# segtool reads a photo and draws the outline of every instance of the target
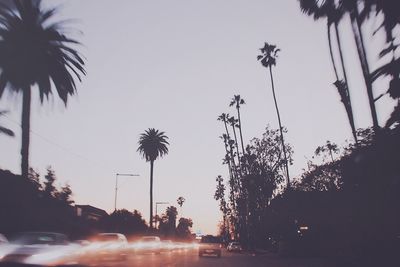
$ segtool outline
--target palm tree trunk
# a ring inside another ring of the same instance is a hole
[[[339,80],[339,78],[338,74],[334,57],[333,52],[331,36],[331,26],[330,28],[331,23],[328,18],[327,28],[328,40],[330,55],[336,79],[337,80]]]
[[[242,129],[241,119],[240,112],[239,108],[237,108],[238,117],[239,127],[239,131],[241,143],[242,151],[243,154],[241,155],[245,155],[244,144],[243,142]]]
[[[287,181],[287,188],[290,189],[290,179],[289,175],[288,162],[284,140],[283,131],[281,123],[280,115],[277,103],[275,91],[274,87],[274,83],[273,78],[271,65],[270,67],[269,65],[271,83],[274,101],[278,119],[279,127],[281,138],[282,148],[284,155],[286,171]]]
[[[26,178],[28,177],[29,165],[29,155],[30,133],[30,119],[31,97],[31,90],[30,86],[27,86],[23,88],[23,95],[22,112],[21,125],[22,131],[21,154],[21,173],[22,177]]]
[[[351,23],[354,36],[357,48],[357,50],[366,86],[367,94],[369,102],[371,114],[373,125],[375,132],[379,127],[376,109],[374,101],[372,82],[370,78],[370,73],[368,63],[366,56],[366,52],[365,50],[361,28],[361,23],[358,18],[358,12],[356,8],[350,12]]]
[[[153,176],[154,160],[150,161],[150,218],[149,223],[151,231],[153,228]]]
[[[357,138],[355,125],[354,118],[351,101],[350,95],[346,70],[343,55],[338,26],[338,22],[335,22],[335,30],[340,59],[343,73],[344,81],[346,86],[347,94],[347,102],[348,116],[349,121],[354,139],[356,144],[358,142]]]
[[[238,144],[237,139],[237,137],[234,124],[232,124],[232,127],[234,135],[236,148],[237,155],[238,161],[238,165],[240,170],[242,170],[241,167],[240,156]]]

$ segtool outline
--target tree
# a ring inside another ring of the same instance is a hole
[[[183,217],[179,219],[179,222],[176,230],[177,232],[177,236],[182,239],[190,239],[191,237],[191,232],[190,228],[193,226],[193,222],[192,219],[188,218],[183,218]]]
[[[372,81],[365,47],[364,43],[364,39],[362,29],[362,19],[360,15],[359,8],[359,0],[348,0],[343,2],[342,0],[343,8],[350,16],[351,24],[358,54],[366,88],[370,109],[373,126],[375,131],[379,129],[379,125],[373,92]]]
[[[339,149],[337,145],[338,144],[333,143],[328,140],[325,145],[319,146],[316,149],[314,154],[317,156],[319,156],[322,154],[326,152],[328,152],[331,158],[332,162],[334,162],[333,153],[336,154],[340,153],[339,152]]]
[[[177,202],[181,209],[181,217],[182,215],[182,207],[184,203],[186,200],[184,197],[180,196],[179,198],[178,196]]]
[[[236,152],[238,161],[238,165],[239,171],[238,173],[240,177],[242,169],[241,167],[241,164],[239,148],[238,139],[237,141],[236,127],[239,127],[238,123],[238,119],[237,119],[233,116],[232,116],[228,118],[228,122],[232,128],[232,129],[234,136],[234,142],[233,146],[236,147]]]
[[[168,146],[169,144],[167,140],[168,138],[165,133],[160,131],[153,128],[150,128],[141,134],[138,142],[139,146],[137,150],[147,162],[150,162],[150,221],[149,219],[150,228],[153,229],[153,176],[154,162],[155,160],[164,156],[168,154]]]
[[[323,18],[327,18],[327,28],[328,40],[330,55],[336,79],[334,84],[338,91],[347,114],[349,122],[355,142],[357,142],[357,138],[349,90],[348,83],[347,74],[345,66],[340,38],[339,29],[338,25],[343,16],[343,10],[337,4],[336,0],[330,0],[322,2],[315,0],[299,0],[301,9],[306,15],[313,16],[316,21]],[[332,26],[335,32],[337,45],[339,53],[341,66],[343,74],[343,81],[339,76],[336,64],[332,46],[331,30]]]
[[[72,192],[71,188],[69,184],[65,184],[60,190],[55,193],[55,198],[62,202],[63,204],[70,205],[74,203],[74,202],[72,199]]]
[[[235,106],[238,116],[238,125],[240,137],[242,150],[243,156],[245,152],[243,140],[242,129],[241,119],[240,112],[240,106],[244,104],[245,104],[244,98],[243,100],[240,95],[234,95],[234,97],[232,98],[229,106]]]
[[[54,187],[54,183],[56,179],[55,171],[50,166],[48,167],[47,168],[47,172],[44,178],[45,178],[44,186],[43,191],[45,196],[49,198],[53,198],[57,192],[57,190],[55,186]]]
[[[278,49],[276,45],[271,45],[265,42],[264,47],[260,49],[260,50],[262,54],[257,57],[257,58],[261,63],[264,67],[269,68],[272,92],[278,119],[280,133],[281,137],[281,141],[284,159],[285,159],[286,172],[287,184],[287,188],[290,188],[290,180],[288,164],[288,160],[286,150],[283,133],[283,128],[281,122],[280,114],[276,98],[275,90],[272,71],[272,67],[276,65],[276,63],[277,53],[281,50],[279,49]]]
[[[166,212],[161,216],[160,221],[159,228],[160,232],[167,236],[171,236],[175,235],[176,228],[176,224],[177,214],[178,216],[177,208],[174,206],[171,206],[167,207]]]
[[[221,232],[226,240],[229,236],[229,224],[227,221],[228,209],[227,204],[225,198],[225,191],[226,189],[222,175],[218,175],[216,179],[217,184],[216,186],[216,190],[214,195],[214,199],[218,201],[219,201],[219,208],[223,215],[223,221],[221,226],[223,230]]]
[[[110,216],[106,216],[102,218],[100,222],[103,226],[104,230],[110,232],[117,232],[122,233],[127,235],[140,233],[144,233],[147,228],[147,226],[140,212],[136,210],[133,211],[133,213],[125,209],[117,210],[113,212]]]
[[[66,36],[63,31],[67,32],[63,22],[51,22],[57,12],[56,8],[47,10],[41,9],[40,0],[32,1],[14,0],[16,9],[12,9],[4,4],[0,4],[0,98],[7,87],[11,93],[22,93],[22,112],[21,121],[22,133],[21,156],[21,172],[23,177],[28,177],[29,163],[30,123],[31,97],[33,85],[38,86],[41,103],[52,93],[52,83],[61,99],[67,106],[68,96],[72,95],[77,91],[73,75],[81,82],[81,75],[85,75],[84,62],[81,56],[72,45],[77,45],[79,42]]]
[[[14,132],[11,130],[5,127],[0,125],[0,133],[3,134],[13,137],[15,136]],[[8,111],[4,110],[0,110],[0,116],[4,116]]]

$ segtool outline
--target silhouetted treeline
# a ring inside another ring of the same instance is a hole
[[[65,233],[72,238],[80,239],[85,238],[97,232],[119,232],[127,235],[146,234],[148,227],[140,212],[136,210],[132,213],[126,210],[117,210],[109,216],[104,210],[101,217],[95,219],[77,213],[77,209],[73,204],[72,196],[73,192],[68,184],[60,188],[55,187],[57,179],[55,172],[49,167],[43,181],[38,173],[30,168],[28,179],[5,170],[0,170],[0,233],[8,235],[12,235],[19,232],[28,231],[52,231]]]
[[[191,230],[193,223],[192,219],[183,217],[179,218],[177,225],[177,216],[178,215],[177,208],[173,206],[169,206],[163,214],[159,217],[157,217],[158,225],[157,234],[163,238],[179,240],[183,241],[192,239],[192,235]]]
[[[0,232],[7,234],[11,234],[23,231],[57,231],[75,235],[81,232],[79,221],[75,220],[75,212],[72,204],[73,202],[71,198],[72,192],[68,184],[58,190],[54,184],[56,179],[54,171],[48,167],[44,183],[40,182],[38,173],[30,169],[28,179],[4,170],[0,170]]]

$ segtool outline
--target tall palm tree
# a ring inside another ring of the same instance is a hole
[[[283,128],[281,122],[280,114],[277,102],[275,91],[273,76],[272,71],[272,67],[276,65],[277,53],[281,50],[275,45],[271,45],[265,42],[264,47],[260,49],[261,53],[257,58],[261,63],[264,67],[269,68],[269,71],[272,91],[278,120],[281,140],[282,148],[284,156],[286,173],[287,179],[287,188],[290,188],[290,180],[287,155],[286,148],[284,141]]]
[[[375,131],[379,129],[379,125],[373,92],[372,81],[365,47],[364,43],[364,39],[362,29],[362,17],[359,10],[359,0],[347,0],[345,1],[341,1],[342,7],[350,16],[351,24],[355,41],[358,54],[366,88],[370,109],[373,126]]]
[[[15,136],[14,132],[12,130],[0,125],[0,134],[3,134],[13,137]],[[9,112],[5,110],[0,110],[0,116],[4,116],[4,115]]]
[[[150,128],[141,134],[138,142],[139,146],[137,150],[143,157],[147,162],[150,162],[150,221],[149,219],[150,228],[153,229],[153,177],[154,161],[159,158],[163,157],[163,156],[168,154],[169,150],[168,149],[169,142],[167,141],[168,137],[165,134],[165,132],[162,132],[153,128]]]
[[[237,127],[238,129],[238,119],[237,119],[233,116],[232,116],[228,118],[228,122],[232,128],[232,129],[234,136],[234,146],[236,147],[236,151],[237,155],[239,169],[241,170],[241,163],[239,150],[239,146],[237,138],[236,129]]]
[[[81,75],[85,75],[84,62],[81,56],[74,48],[79,42],[64,35],[65,23],[61,22],[51,22],[58,9],[45,10],[41,8],[40,1],[14,0],[15,8],[10,8],[4,4],[0,4],[0,98],[6,88],[13,93],[22,93],[22,109],[21,124],[22,132],[21,155],[21,173],[23,177],[28,177],[29,161],[30,125],[31,96],[33,85],[38,86],[41,103],[51,94],[54,87],[62,101],[67,104],[68,97],[76,92],[75,77],[81,82]]]
[[[238,118],[238,125],[240,137],[241,143],[241,145],[243,156],[245,152],[243,140],[242,129],[241,119],[240,112],[240,106],[244,104],[245,104],[244,98],[243,100],[240,95],[234,95],[234,97],[232,98],[229,106],[235,106],[237,110]]]
[[[343,10],[337,4],[335,0],[327,0],[323,2],[316,0],[299,0],[301,11],[309,16],[313,16],[314,20],[317,20],[325,18],[327,19],[327,32],[330,55],[333,68],[336,79],[334,84],[337,88],[341,98],[341,100],[344,105],[355,142],[357,142],[357,137],[349,90],[348,84],[347,73],[345,66],[339,31],[339,23],[343,16]],[[332,44],[331,31],[333,25],[340,59],[340,63],[343,74],[343,80],[339,78],[339,76],[335,60]]]

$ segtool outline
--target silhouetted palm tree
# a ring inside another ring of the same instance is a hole
[[[338,25],[343,16],[343,9],[338,6],[336,0],[328,0],[323,2],[316,0],[299,0],[302,12],[312,17],[316,20],[324,18],[328,19],[327,20],[327,28],[328,40],[330,55],[336,79],[334,84],[338,90],[341,100],[344,105],[355,142],[357,142],[357,138],[355,125],[350,96],[348,84],[347,74],[344,61]],[[332,25],[335,32],[337,44],[339,52],[340,60],[341,65],[343,74],[343,82],[339,77],[332,46],[331,31]]]
[[[229,163],[230,172],[232,176],[232,181],[237,179],[237,171],[233,148],[234,146],[234,142],[230,137],[228,126],[229,121],[228,121],[230,117],[229,114],[223,113],[218,117],[217,121],[223,121],[226,132],[226,134],[223,134],[221,138],[224,140],[225,147],[228,154],[229,152],[230,156],[224,158],[230,160]]]
[[[243,100],[240,95],[234,95],[230,103],[230,106],[235,106],[237,110],[238,118],[238,125],[240,137],[242,150],[242,152],[243,156],[245,152],[243,140],[242,129],[241,119],[240,112],[240,106],[244,104],[245,104],[244,98]]]
[[[237,155],[239,169],[241,170],[241,163],[239,150],[239,146],[237,138],[236,129],[237,128],[239,128],[238,124],[238,120],[233,116],[232,116],[228,118],[228,122],[232,128],[232,129],[234,136],[234,146],[236,147],[236,151]]]
[[[183,217],[182,212],[182,207],[184,203],[186,200],[184,197],[180,196],[179,198],[178,196],[177,202],[180,207],[181,211],[181,217]]]
[[[15,136],[14,132],[12,130],[0,125],[0,133],[3,134],[13,137]],[[8,111],[4,110],[0,110],[0,116],[4,116]]]
[[[32,86],[38,85],[41,102],[51,94],[53,84],[59,96],[66,106],[69,95],[73,95],[76,91],[76,86],[73,75],[80,81],[80,75],[85,75],[84,62],[81,56],[72,46],[80,43],[63,35],[64,23],[60,22],[50,22],[58,10],[56,9],[43,10],[40,5],[40,1],[29,1],[15,0],[16,9],[12,9],[4,4],[0,5],[0,98],[5,88],[16,93],[21,92],[23,97],[21,126],[22,130],[21,159],[21,174],[27,178],[29,168],[30,114]]]
[[[263,53],[256,58],[261,62],[264,67],[269,68],[270,77],[273,96],[274,101],[278,120],[281,139],[283,153],[284,155],[286,171],[287,181],[287,188],[290,188],[290,181],[287,156],[286,149],[284,141],[283,130],[281,122],[279,110],[276,98],[272,70],[272,66],[275,66],[276,64],[277,53],[281,50],[276,47],[276,45],[271,45],[265,42],[264,47],[260,49],[261,53]]]
[[[337,145],[338,144],[333,143],[328,140],[325,145],[319,146],[316,149],[314,153],[317,156],[321,155],[322,153],[329,152],[329,154],[331,158],[332,162],[334,162],[333,153],[337,154],[338,152],[339,154],[339,149]]]
[[[379,129],[379,126],[375,104],[375,99],[374,99],[372,83],[371,75],[367,58],[362,29],[362,17],[360,16],[359,5],[359,0],[347,0],[345,1],[341,1],[342,7],[350,16],[351,24],[359,58],[366,88],[367,92],[373,125],[374,130]]]
[[[150,162],[150,218],[149,223],[151,230],[153,227],[153,175],[154,161],[158,158],[168,154],[168,146],[169,144],[167,140],[168,138],[165,133],[160,131],[153,128],[150,128],[141,134],[138,142],[139,146],[137,150],[143,157],[146,161]]]

